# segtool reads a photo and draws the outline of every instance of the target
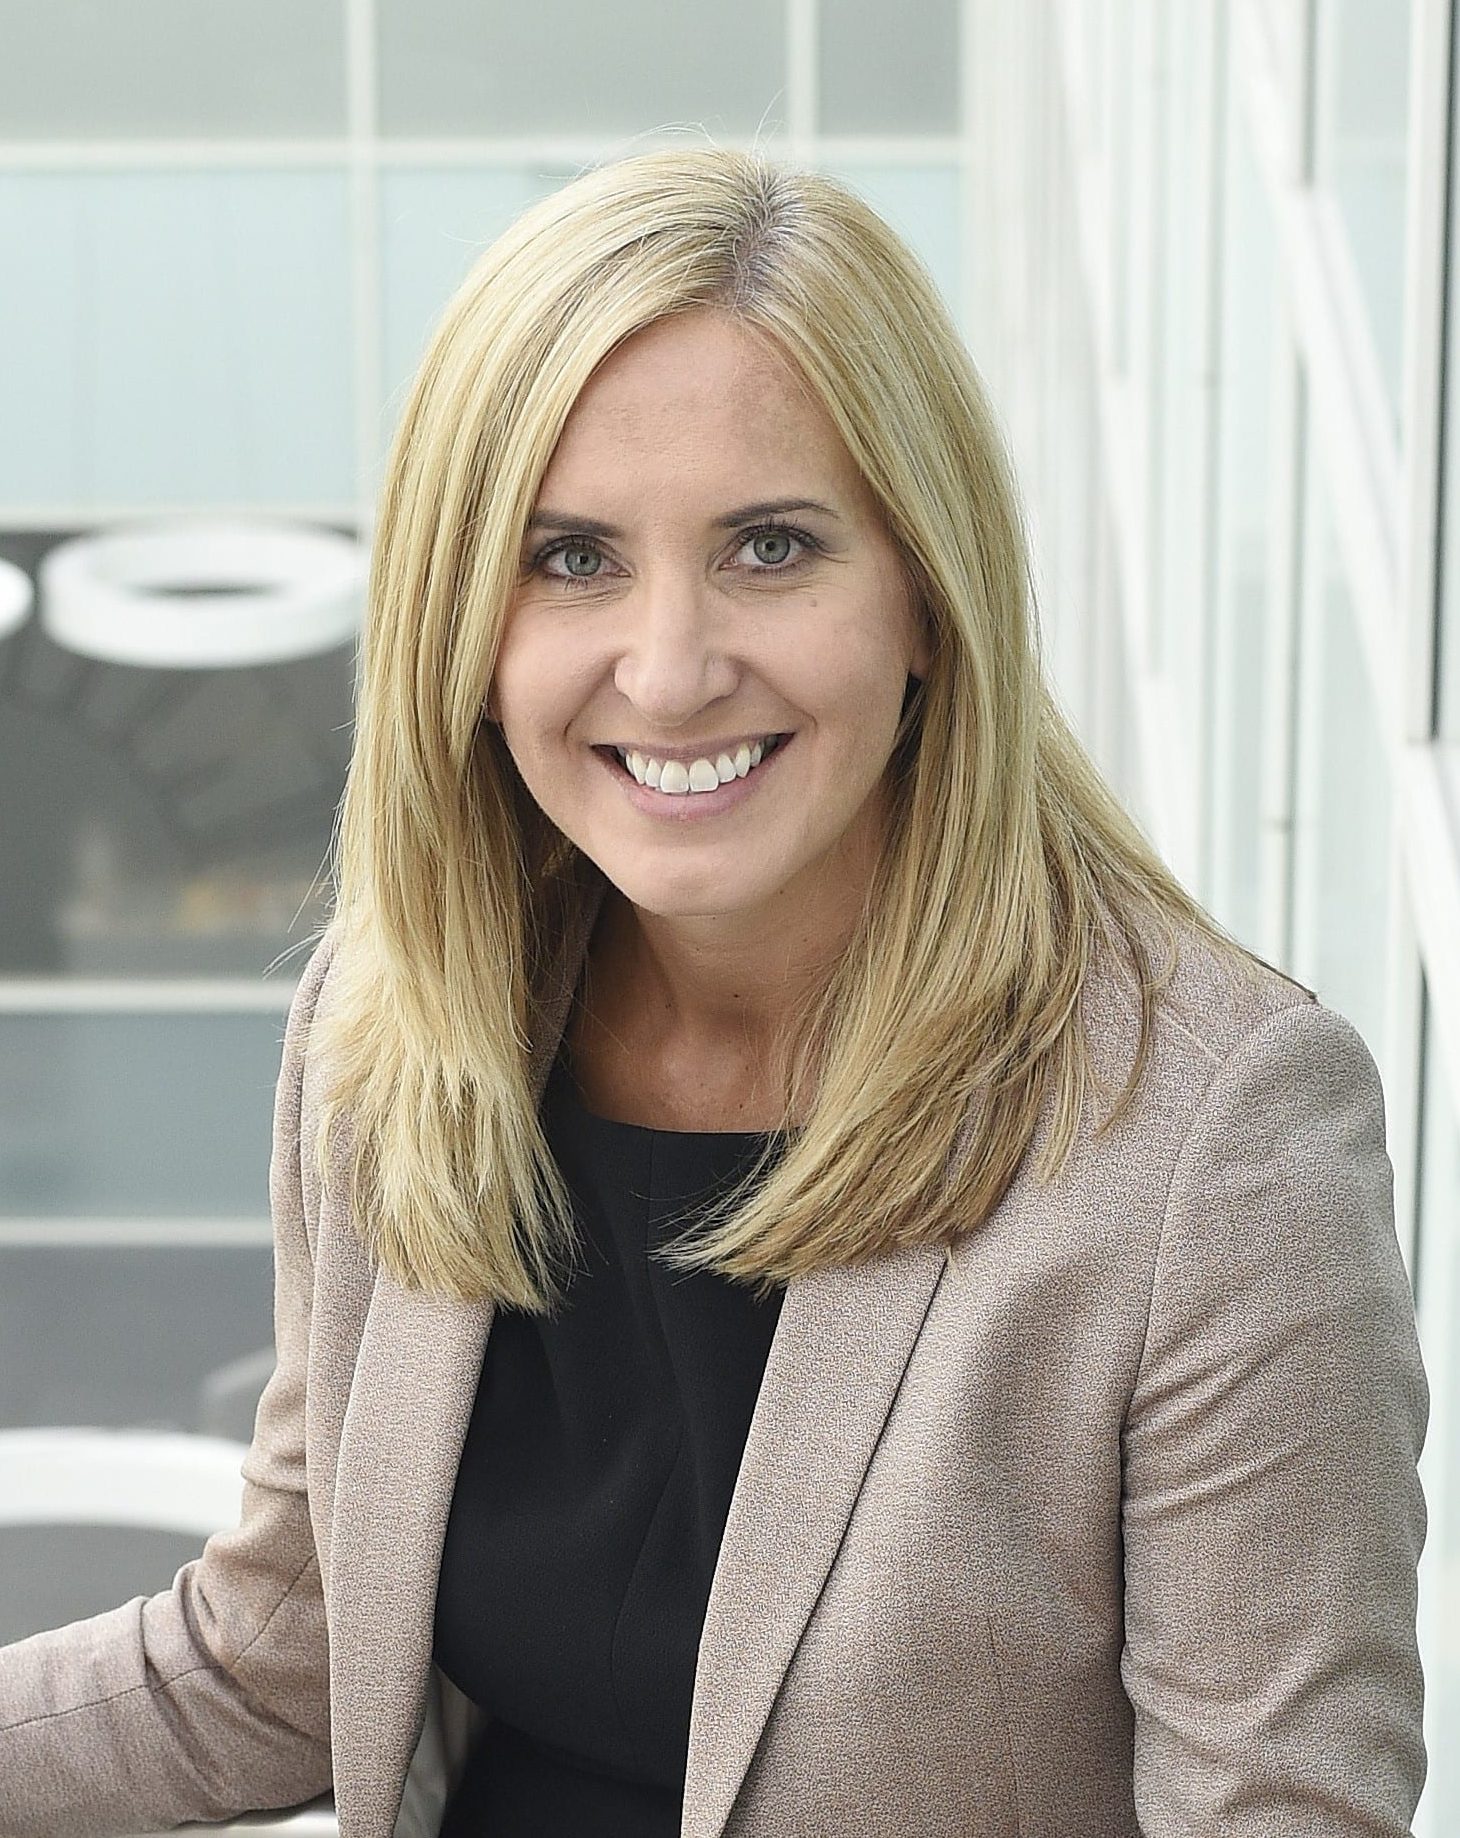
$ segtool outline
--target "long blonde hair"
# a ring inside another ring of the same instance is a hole
[[[483,706],[536,492],[573,402],[600,361],[626,337],[666,315],[711,305],[778,341],[824,403],[879,503],[930,625],[934,660],[908,705],[889,766],[890,833],[852,943],[823,988],[783,1023],[787,1120],[745,1183],[662,1254],[676,1267],[713,1269],[761,1288],[908,1245],[951,1242],[988,1216],[1030,1147],[1045,1102],[1052,1120],[1036,1173],[1047,1180],[1065,1159],[1096,1081],[1078,999],[1103,940],[1128,962],[1140,1016],[1138,1049],[1105,1129],[1136,1091],[1180,927],[1195,928],[1234,963],[1253,960],[1178,885],[1085,755],[1044,682],[1032,622],[1026,542],[1002,440],[972,362],[923,266],[883,221],[841,183],[752,153],[697,146],[645,153],[589,171],[526,211],[478,260],[441,319],[407,399],[383,483],[362,646],[356,739],[337,831],[330,997],[311,1042],[330,1070],[315,1152],[323,1171],[333,1128],[349,1119],[352,1217],[375,1258],[408,1285],[547,1313],[556,1304],[573,1242],[571,1203],[542,1132],[526,1065],[538,986],[572,892],[576,849],[535,807]]]

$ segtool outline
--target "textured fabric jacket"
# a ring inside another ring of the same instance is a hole
[[[1416,1471],[1429,1407],[1409,1288],[1395,1236],[1380,1084],[1371,1056],[1351,1025],[1272,973],[1255,990],[1233,985],[1194,942],[1161,1004],[1148,1079],[1134,1108],[1102,1138],[1085,1128],[1059,1180],[1037,1186],[1028,1157],[995,1213],[954,1252],[917,1249],[794,1282],[786,1293],[729,1515],[698,1654],[682,1830],[691,1838],[1253,1838],[1406,1834],[1425,1776],[1415,1582],[1426,1517]],[[278,1364],[258,1411],[240,1527],[214,1538],[167,1592],[0,1651],[0,1831],[16,1838],[135,1832],[305,1801],[333,1784],[344,1838],[431,1838],[477,1720],[430,1659],[440,1545],[492,1310],[413,1293],[370,1268],[335,1181],[316,1182],[307,1150],[320,1081],[308,1037],[334,945],[328,937],[306,966],[286,1026],[271,1166]],[[1133,994],[1104,968],[1083,993],[1097,1061],[1118,1090],[1136,1036]],[[537,1023],[532,1062],[542,1090],[603,887],[597,880],[564,938],[559,994]]]

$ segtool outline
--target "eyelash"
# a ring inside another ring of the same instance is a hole
[[[739,548],[743,547],[757,536],[766,533],[783,533],[800,543],[807,552],[780,565],[762,565],[749,570],[753,574],[780,578],[795,572],[821,547],[809,533],[788,523],[772,519],[740,531]],[[602,553],[594,539],[568,534],[555,539],[542,547],[531,559],[532,572],[540,572],[546,559],[569,548],[586,548]],[[576,590],[598,585],[602,577],[598,575],[580,576],[553,574],[545,577]]]

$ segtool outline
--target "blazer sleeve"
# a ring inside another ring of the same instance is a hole
[[[270,1187],[274,1235],[276,1368],[261,1398],[253,1438],[242,1467],[245,1484],[240,1526],[212,1538],[166,1592],[0,1649],[0,1832],[7,1838],[76,1838],[167,1829],[185,1821],[224,1819],[244,1810],[282,1807],[310,1799],[330,1786],[327,1638],[320,1577],[305,1490],[304,1402],[312,1278],[301,1178],[300,1114],[306,1037],[333,944],[327,937],[307,963],[289,1010],[274,1108]]]
[[[1280,1832],[1324,1838],[1395,1838],[1408,1833],[1426,1774],[1417,1632],[1417,1569],[1427,1523],[1417,1469],[1430,1407],[1409,1284],[1396,1239],[1380,1077],[1359,1033],[1337,1013],[1306,1000],[1266,1019],[1218,1069],[1176,1163],[1154,1270],[1147,1336],[1122,1438],[1125,1623],[1121,1675],[1134,1710],[1134,1801],[1145,1838],[1243,1838]]]

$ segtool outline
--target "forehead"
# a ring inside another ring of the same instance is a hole
[[[636,332],[602,361],[574,403],[544,478],[543,496],[556,502],[562,488],[577,484],[603,486],[633,473],[639,480],[735,479],[753,497],[760,488],[809,487],[814,481],[856,496],[860,477],[833,421],[791,360],[766,335],[708,308],[677,315]]]

